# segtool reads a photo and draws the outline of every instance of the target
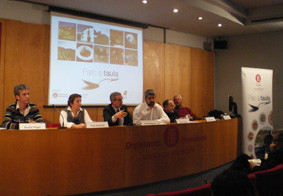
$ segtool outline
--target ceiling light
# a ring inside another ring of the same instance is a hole
[[[219,22],[218,27],[222,27],[222,23],[221,25]]]
[[[202,17],[198,17],[198,20],[202,20],[203,18]]]
[[[176,13],[178,12],[178,9],[174,9],[173,12]]]
[[[142,3],[147,4],[147,0],[143,0]]]

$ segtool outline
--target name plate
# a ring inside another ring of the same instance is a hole
[[[141,120],[140,122],[142,126],[147,125],[158,125],[157,121],[155,120]]]
[[[212,122],[216,121],[215,117],[205,117],[205,120],[208,122]]]
[[[231,117],[228,115],[224,115],[222,116],[224,120],[231,120]]]
[[[176,119],[176,123],[179,124],[183,124],[190,123],[190,120],[187,118],[183,118],[185,119]]]
[[[98,128],[105,127],[109,127],[109,125],[107,121],[103,121],[105,122],[91,122],[86,124],[86,127],[89,128]]]
[[[46,129],[46,124],[44,123],[19,123],[19,129],[22,130],[33,130],[42,129]]]

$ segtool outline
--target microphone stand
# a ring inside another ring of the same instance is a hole
[[[64,127],[64,117],[63,116],[56,106],[53,104],[53,106],[52,104],[53,108],[55,108],[58,113],[59,113],[62,118],[62,127],[60,122],[60,127],[57,129],[66,129],[66,127]]]

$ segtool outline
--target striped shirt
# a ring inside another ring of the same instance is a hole
[[[17,102],[15,102],[7,107],[3,121],[1,127],[3,127],[7,129],[18,129],[19,127],[19,123],[27,123],[32,121],[39,122],[44,122],[44,121],[39,111],[39,110],[35,104],[28,104],[29,111],[23,115],[17,107]]]

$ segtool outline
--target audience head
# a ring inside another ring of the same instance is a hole
[[[179,105],[180,107],[182,103],[182,99],[181,95],[175,95],[173,98],[174,104],[179,107]]]
[[[276,150],[281,149],[283,148],[283,133],[281,130],[277,132],[273,135],[273,143],[274,143],[276,147],[275,146]]]
[[[122,93],[117,92],[113,92],[112,94],[111,92],[110,99],[111,103],[113,107],[118,109],[122,106],[123,102],[123,98],[121,94]]]
[[[163,104],[164,110],[168,113],[173,113],[174,111],[174,106],[175,106],[173,102],[174,101],[172,101],[168,99],[164,101]]]
[[[256,196],[257,194],[255,187],[250,181],[247,175],[247,174],[238,171],[230,170],[225,170],[225,171],[215,178],[211,185],[212,193],[213,191],[213,196],[228,196],[226,195],[233,196],[240,196],[238,195],[245,196]]]
[[[19,84],[15,86],[14,89],[14,93],[16,100],[20,102],[21,103],[28,104],[29,102],[29,87],[27,85],[23,84]]]
[[[77,94],[73,94],[69,96],[68,102],[68,106],[69,106],[73,109],[77,110],[78,111],[80,109],[81,105],[81,95]]]
[[[153,90],[152,89],[148,89],[147,91],[146,89],[144,96],[145,94],[145,100],[147,104],[150,108],[154,107],[155,103],[155,98],[156,96]]]

